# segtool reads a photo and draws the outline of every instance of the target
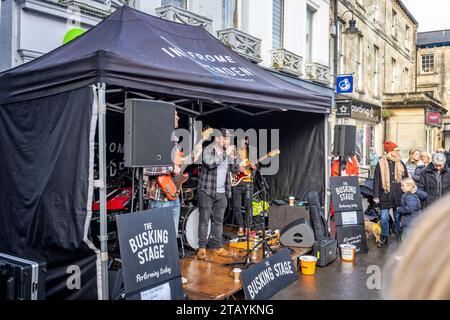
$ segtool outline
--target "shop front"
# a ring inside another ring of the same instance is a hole
[[[386,121],[386,139],[394,141],[401,147],[401,153],[402,159],[407,159],[409,150],[414,149],[421,151],[426,151],[432,153],[443,146],[443,136],[442,132],[443,122],[443,117],[448,111],[442,106],[441,102],[426,94],[418,92],[413,93],[391,94],[384,94],[383,103],[383,108],[386,108],[388,117],[385,117]]]
[[[381,122],[381,108],[380,106],[354,99],[338,100],[337,98],[336,103],[336,123],[341,124],[356,125],[356,153],[361,167],[370,167],[370,151],[371,147],[374,147],[379,155],[381,150],[377,147],[380,145],[379,125]]]

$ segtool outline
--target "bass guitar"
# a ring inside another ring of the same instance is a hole
[[[244,166],[245,170],[244,172],[240,172],[234,175],[231,180],[231,184],[233,187],[239,185],[243,180],[247,178],[251,178],[251,174],[252,172],[250,167],[250,163],[248,159],[244,159],[240,164],[243,168]],[[273,157],[280,154],[280,150],[276,149],[271,151],[257,160],[255,164],[256,165],[268,158]]]
[[[184,171],[191,163],[181,165],[180,169],[180,173],[177,175],[168,174],[160,176],[156,178],[158,185],[166,196],[168,200],[176,200],[181,190],[182,186],[189,178],[188,174],[185,174]],[[209,136],[213,133],[213,128],[208,128],[201,133],[201,138],[196,144],[193,149],[194,154],[191,153],[190,157],[194,159],[196,158],[197,154],[195,154],[197,147],[210,137]]]

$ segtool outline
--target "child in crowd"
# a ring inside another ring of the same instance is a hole
[[[402,230],[402,239],[405,234],[406,229],[411,226],[414,219],[419,215],[421,208],[421,201],[424,201],[428,195],[423,191],[418,189],[413,179],[409,178],[406,178],[401,181],[401,187],[403,194],[401,200],[401,207],[397,208],[397,211],[400,217],[400,221]]]

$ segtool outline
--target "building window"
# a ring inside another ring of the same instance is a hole
[[[161,0],[161,6],[172,5],[185,9],[187,8],[187,0]]]
[[[421,72],[424,73],[434,72],[434,54],[425,54],[421,56]]]
[[[410,28],[407,24],[405,27],[405,47],[409,52],[409,46],[410,32]]]
[[[315,11],[314,9],[308,6],[307,5],[306,22],[306,45],[305,58],[306,62],[311,62],[313,50],[312,51],[313,43],[313,26]]]
[[[362,66],[363,60],[363,52],[362,40],[362,36],[358,35],[357,39],[356,54],[355,60],[356,64],[356,86],[361,92],[363,89],[363,64]]]
[[[374,16],[374,21],[378,21],[379,19],[379,0],[373,0],[373,9],[374,13],[373,18]]]
[[[410,78],[409,69],[407,68],[404,69],[405,79],[405,86],[404,90],[405,92],[409,92],[409,79],[410,81],[409,76]]]
[[[222,0],[222,8],[223,8],[222,12],[223,26],[221,26],[225,29],[230,28],[239,28],[238,4],[238,0]]]
[[[273,48],[277,49],[279,48],[283,48],[284,21],[284,0],[273,0],[273,12],[272,39],[272,44]]]
[[[393,58],[392,57],[391,64],[391,70],[392,74],[391,83],[391,93],[395,93],[395,86],[397,79],[397,70],[396,60]]]
[[[374,89],[374,93],[375,97],[379,97],[380,95],[379,88],[380,90],[379,81],[379,49],[378,47],[374,45],[373,56],[373,73]]]
[[[394,10],[392,10],[392,33],[393,37],[397,38],[397,12]]]
[[[343,73],[345,72],[344,67],[344,49],[343,40],[344,42],[343,34],[343,30],[344,26],[342,22],[338,22],[337,27],[337,32],[338,42],[337,46],[338,58],[337,62],[338,66],[337,67],[338,73],[342,74]]]
[[[434,91],[425,91],[424,93],[432,98],[434,98]]]

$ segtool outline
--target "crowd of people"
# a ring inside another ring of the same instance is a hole
[[[378,160],[375,166],[373,191],[374,201],[380,208],[381,216],[381,240],[377,247],[385,247],[388,243],[390,232],[390,212],[392,212],[394,223],[394,234],[399,240],[406,233],[421,211],[450,191],[450,153],[441,148],[432,155],[427,152],[421,152],[415,149],[410,150],[408,159],[403,161],[400,156],[400,147],[392,141],[385,141],[384,146],[385,153]]]

